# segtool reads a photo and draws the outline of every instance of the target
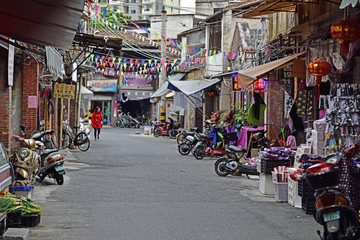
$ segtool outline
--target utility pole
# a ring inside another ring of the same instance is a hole
[[[163,66],[162,64],[161,73],[159,77],[159,87],[163,85],[166,81],[166,69],[165,65],[166,61],[166,44],[162,39],[161,44],[161,63],[165,63],[164,64]],[[165,96],[161,96],[160,105],[160,119],[163,124],[166,120],[166,109]],[[166,25],[167,17],[167,13],[163,7],[161,22],[161,34],[166,40],[166,30],[167,26]]]

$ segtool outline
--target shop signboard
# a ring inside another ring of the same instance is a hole
[[[152,76],[150,75],[142,75],[134,76],[128,75],[130,76],[122,76],[121,81],[121,89],[148,89],[146,90],[152,89]]]
[[[293,96],[293,92],[294,78],[290,76],[292,76],[292,65],[289,65],[279,70],[278,73],[279,84],[283,87],[290,96]]]
[[[75,93],[75,85],[63,84],[55,84],[54,89],[54,97],[57,98],[74,99]]]
[[[117,88],[117,80],[92,80],[91,83],[90,90],[96,92],[116,92]]]

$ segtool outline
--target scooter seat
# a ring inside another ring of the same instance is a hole
[[[241,148],[234,146],[230,145],[232,146],[227,147],[230,148],[228,149],[234,152],[246,152],[247,150],[243,148]]]
[[[42,151],[43,156],[44,155],[48,155],[55,152],[59,152],[58,151],[57,149],[46,149]]]

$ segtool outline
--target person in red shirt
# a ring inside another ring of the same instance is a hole
[[[94,112],[91,120],[92,122],[92,127],[94,128],[94,132],[95,142],[97,138],[98,140],[99,138],[100,132],[101,126],[102,128],[103,114],[101,113],[101,109],[98,107],[97,106],[95,112]]]

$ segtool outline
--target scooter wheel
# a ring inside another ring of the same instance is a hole
[[[63,185],[64,181],[64,176],[59,174],[57,174],[56,177],[56,181],[58,185]]]
[[[154,137],[158,138],[161,134],[161,133],[160,129],[155,129],[154,132]]]
[[[182,143],[178,145],[178,150],[181,155],[188,155],[190,153],[191,147],[189,144],[185,143]]]
[[[218,159],[215,163],[215,170],[216,174],[222,177],[224,177],[230,174],[230,171],[227,170],[226,165],[227,159],[225,158],[222,158]]]
[[[197,160],[200,160],[204,158],[205,156],[205,148],[201,146],[197,147],[194,151],[194,155]]]

